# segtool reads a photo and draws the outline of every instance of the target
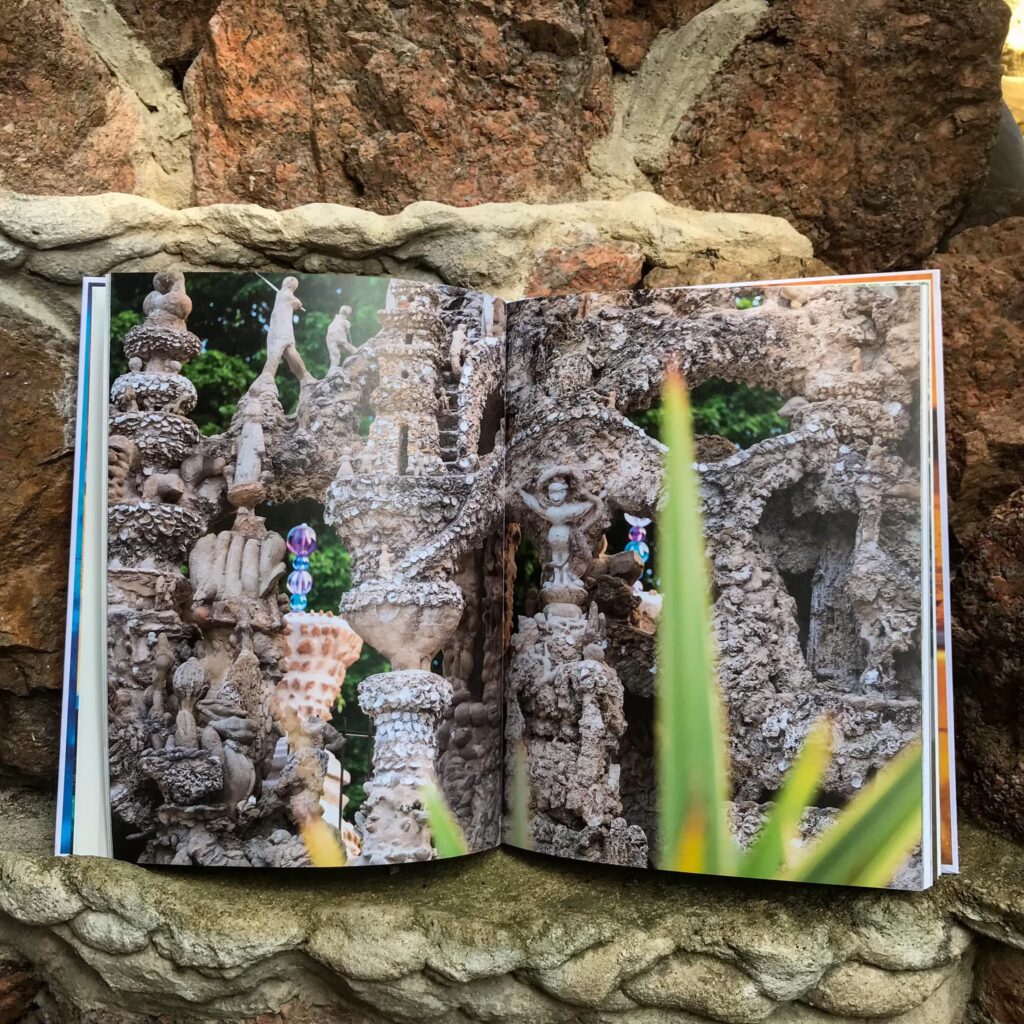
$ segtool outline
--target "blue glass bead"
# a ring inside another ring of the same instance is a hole
[[[290,606],[293,611],[303,611],[307,609],[308,600],[305,595],[296,593],[291,595],[290,602]]]
[[[292,566],[294,570],[308,570],[310,566],[310,562],[308,558],[301,556],[294,556]]]
[[[312,588],[313,582],[311,574],[307,571],[303,570],[298,570],[290,573],[286,582],[286,589],[293,595],[297,594],[302,595],[308,594]]]
[[[630,541],[626,546],[625,550],[636,552],[644,563],[648,562],[650,555],[650,550],[647,544],[642,541]]]
[[[637,526],[633,526],[629,531],[629,541],[642,541],[646,539],[646,531],[643,527]]]
[[[286,544],[289,551],[294,555],[306,557],[316,550],[317,540],[315,531],[304,523],[290,529],[286,539]]]

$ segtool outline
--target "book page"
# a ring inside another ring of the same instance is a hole
[[[474,291],[380,276],[172,273],[113,275],[111,281],[107,607],[110,807],[114,856],[142,863],[271,867],[400,864],[488,849],[498,843],[501,811],[502,626],[505,606],[504,461],[504,314],[501,302]]]
[[[946,476],[945,412],[940,285],[938,272],[934,272],[933,279],[928,286],[929,346],[931,378],[932,476],[932,507],[935,590],[935,666],[937,738],[936,749],[936,784],[938,819],[938,863],[942,873],[958,873],[957,820],[953,694],[948,507]]]
[[[930,403],[929,274],[688,288],[524,300],[508,306],[509,518],[523,533],[516,555],[515,616],[506,682],[506,837],[510,843],[553,855],[635,867],[911,889],[927,887],[935,875],[933,763],[935,685]]]
[[[59,768],[54,853],[110,856],[111,842],[107,777],[104,591],[106,536],[106,343],[109,327],[109,282],[104,278],[85,278],[82,285],[81,337],[77,399],[77,439],[73,488]]]

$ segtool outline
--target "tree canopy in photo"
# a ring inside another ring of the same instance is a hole
[[[206,436],[225,431],[241,397],[264,366],[266,332],[277,289],[288,275],[299,278],[298,295],[305,309],[295,317],[296,347],[313,376],[322,377],[330,364],[325,342],[326,330],[342,303],[351,306],[351,341],[359,347],[378,331],[377,312],[386,305],[387,278],[269,272],[261,277],[254,274],[189,273],[185,285],[194,305],[187,326],[204,343],[201,356],[183,366],[182,373],[196,385],[199,400],[192,418]],[[152,274],[118,274],[113,279],[111,319],[111,381],[128,369],[121,347],[121,340],[130,328],[143,321],[142,305],[147,293],[152,290]],[[285,411],[293,411],[298,398],[298,384],[286,370],[278,375],[279,392]]]

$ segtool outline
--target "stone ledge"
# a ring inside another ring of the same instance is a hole
[[[270,873],[151,870],[100,859],[57,860],[46,855],[52,803],[17,791],[0,797],[0,943],[29,961],[57,1000],[85,1010],[172,1014],[176,1020],[244,1019],[299,1003],[312,1014],[345,1012],[352,1021],[523,1021],[757,1022],[885,1020],[937,1024],[959,1020],[970,990],[973,938],[968,928],[1024,948],[1024,895],[1019,890],[1024,852],[969,825],[963,833],[964,874],[921,896],[644,874],[499,851],[461,861],[387,871]]]
[[[284,268],[316,273],[328,271],[395,274],[440,280],[516,298],[525,291],[573,290],[579,277],[584,289],[636,286],[644,266],[657,271],[659,284],[678,282],[702,283],[759,276],[798,276],[827,269],[814,258],[811,243],[781,218],[755,214],[710,213],[673,205],[651,192],[641,192],[619,199],[556,204],[494,203],[465,208],[420,201],[389,217],[338,204],[312,204],[280,212],[245,204],[172,209],[149,199],[118,193],[67,197],[28,196],[0,190],[0,266],[21,271],[19,284],[78,286],[82,276],[118,271]]]

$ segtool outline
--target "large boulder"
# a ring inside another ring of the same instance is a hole
[[[132,191],[137,183],[129,157],[135,127],[133,114],[110,72],[89,47],[62,6],[37,0],[10,0],[0,6],[0,92],[5,110],[0,127],[0,186],[37,192],[87,193],[108,190]]]
[[[172,204],[184,203],[192,190],[188,147],[189,128],[183,101],[167,73],[157,68],[143,46],[110,4],[79,0],[58,4],[42,0],[6,0],[0,7],[0,160],[0,187],[50,194],[87,194],[110,190],[142,193]]]
[[[610,75],[603,48],[597,3],[543,0],[515,3],[425,0],[411,4],[383,4],[367,0],[334,3],[327,0],[223,0],[207,28],[206,46],[185,80],[193,124],[196,197],[199,202],[254,201],[277,208],[326,199],[393,213],[414,200],[429,199],[465,205],[488,201],[547,200],[578,196],[587,147],[611,122]]]
[[[985,174],[988,154],[998,128],[1000,96],[999,53],[1009,14],[1002,0],[895,0],[851,4],[841,0],[777,0],[677,124],[672,143],[659,166],[651,168],[659,191],[675,201],[706,208],[770,212],[786,217],[814,240],[817,253],[842,271],[875,271],[915,264],[931,252],[955,221]]]
[[[73,430],[69,425],[74,400],[70,392],[70,362],[54,343],[53,329],[9,308],[0,326],[0,416],[4,438],[0,451],[0,560],[0,662],[0,767],[14,768],[22,777],[50,780],[56,767],[69,533]]]
[[[948,423],[950,507],[954,564],[960,564],[953,582],[954,665],[957,702],[956,728],[961,799],[969,811],[1024,839],[1024,548],[1024,218],[963,232],[933,264],[942,270]]]

